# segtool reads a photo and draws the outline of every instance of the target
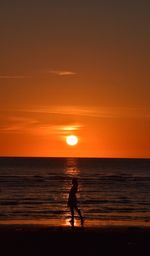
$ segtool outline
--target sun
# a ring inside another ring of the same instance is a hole
[[[74,135],[69,135],[68,137],[67,135],[66,142],[68,145],[73,146],[77,144],[78,142],[78,137]]]

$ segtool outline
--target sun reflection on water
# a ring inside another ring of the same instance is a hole
[[[73,158],[68,158],[66,163],[65,170],[65,174],[68,176],[76,176],[80,174],[80,171],[77,166],[77,159]]]
[[[72,219],[66,218],[64,224],[64,226],[71,226],[70,220]],[[74,219],[74,227],[76,227],[80,226],[80,224],[78,220]]]

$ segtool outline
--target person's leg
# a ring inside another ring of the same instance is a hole
[[[71,217],[71,225],[74,226],[74,208],[72,207],[70,207]]]
[[[81,213],[81,211],[76,205],[75,209],[80,217],[81,223],[82,226],[83,224],[83,217]]]

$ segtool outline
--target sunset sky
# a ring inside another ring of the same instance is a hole
[[[0,0],[0,31],[1,35],[0,46],[0,156],[64,156],[87,157],[150,157],[150,31],[150,2],[146,0],[93,0],[89,1],[57,0],[53,1],[49,0]],[[71,134],[78,136],[79,142],[76,146],[66,145],[65,138]]]

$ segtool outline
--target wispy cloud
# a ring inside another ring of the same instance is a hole
[[[68,105],[70,106],[64,106],[60,105],[62,106],[44,106],[40,108],[38,108],[38,107],[26,110],[28,112],[35,113],[60,115],[77,116],[85,117],[98,118],[150,118],[150,115],[148,110],[144,108],[124,107],[106,107],[100,106],[93,108],[95,107],[74,106]],[[18,110],[21,111],[25,111],[22,109]]]
[[[60,76],[72,76],[78,74],[74,72],[73,71],[65,70],[49,70],[48,73],[53,74]]]
[[[32,76],[18,75],[0,75],[0,79],[22,79],[29,78]]]
[[[24,131],[25,130],[31,129],[30,128],[35,126],[37,122],[38,121],[32,118],[28,118],[30,117],[25,118],[18,116],[7,116],[9,117],[5,117],[2,121],[1,119],[0,130],[1,132],[16,133],[16,132],[19,133]]]
[[[60,136],[64,136],[70,132],[76,131],[80,130],[83,126],[83,125],[66,121],[65,119],[60,121],[53,120],[41,117],[35,113],[35,117],[22,117],[16,113],[16,116],[12,115],[2,118],[1,117],[0,129],[0,133],[23,134],[31,134],[36,136],[40,135],[41,136],[53,135],[56,134]]]
[[[102,118],[118,118],[124,111],[122,110],[120,114],[120,111],[116,108],[99,107],[95,108],[91,107],[87,107],[71,106],[72,105],[66,106],[64,106],[60,105],[62,106],[51,106],[49,107],[47,106],[39,108],[35,108],[28,110],[28,112],[37,113],[50,114],[59,115],[78,116],[83,117]],[[25,111],[23,110],[19,109],[21,110],[19,111]]]
[[[1,109],[0,114],[0,133],[31,134],[37,136],[44,136],[56,134],[59,136],[65,136],[69,133],[73,132],[77,132],[85,127],[86,123],[84,118],[88,118],[91,122],[91,118],[106,119],[122,118],[139,119],[150,118],[149,112],[143,108],[133,108],[125,107],[127,108],[108,107],[104,107],[100,106],[96,108],[79,106],[44,106],[39,108],[37,107],[33,107],[29,109],[25,109],[11,110],[5,111],[5,114]],[[78,119],[78,122],[74,121]]]
[[[31,75],[33,76],[29,75],[25,75],[11,74],[0,74],[0,80],[3,79],[3,80],[6,79],[27,79],[35,76],[36,74],[36,78],[39,74],[39,73],[35,74]],[[51,70],[46,71],[46,73],[62,77],[69,76],[74,76],[78,73],[68,70],[55,70],[51,69]]]

